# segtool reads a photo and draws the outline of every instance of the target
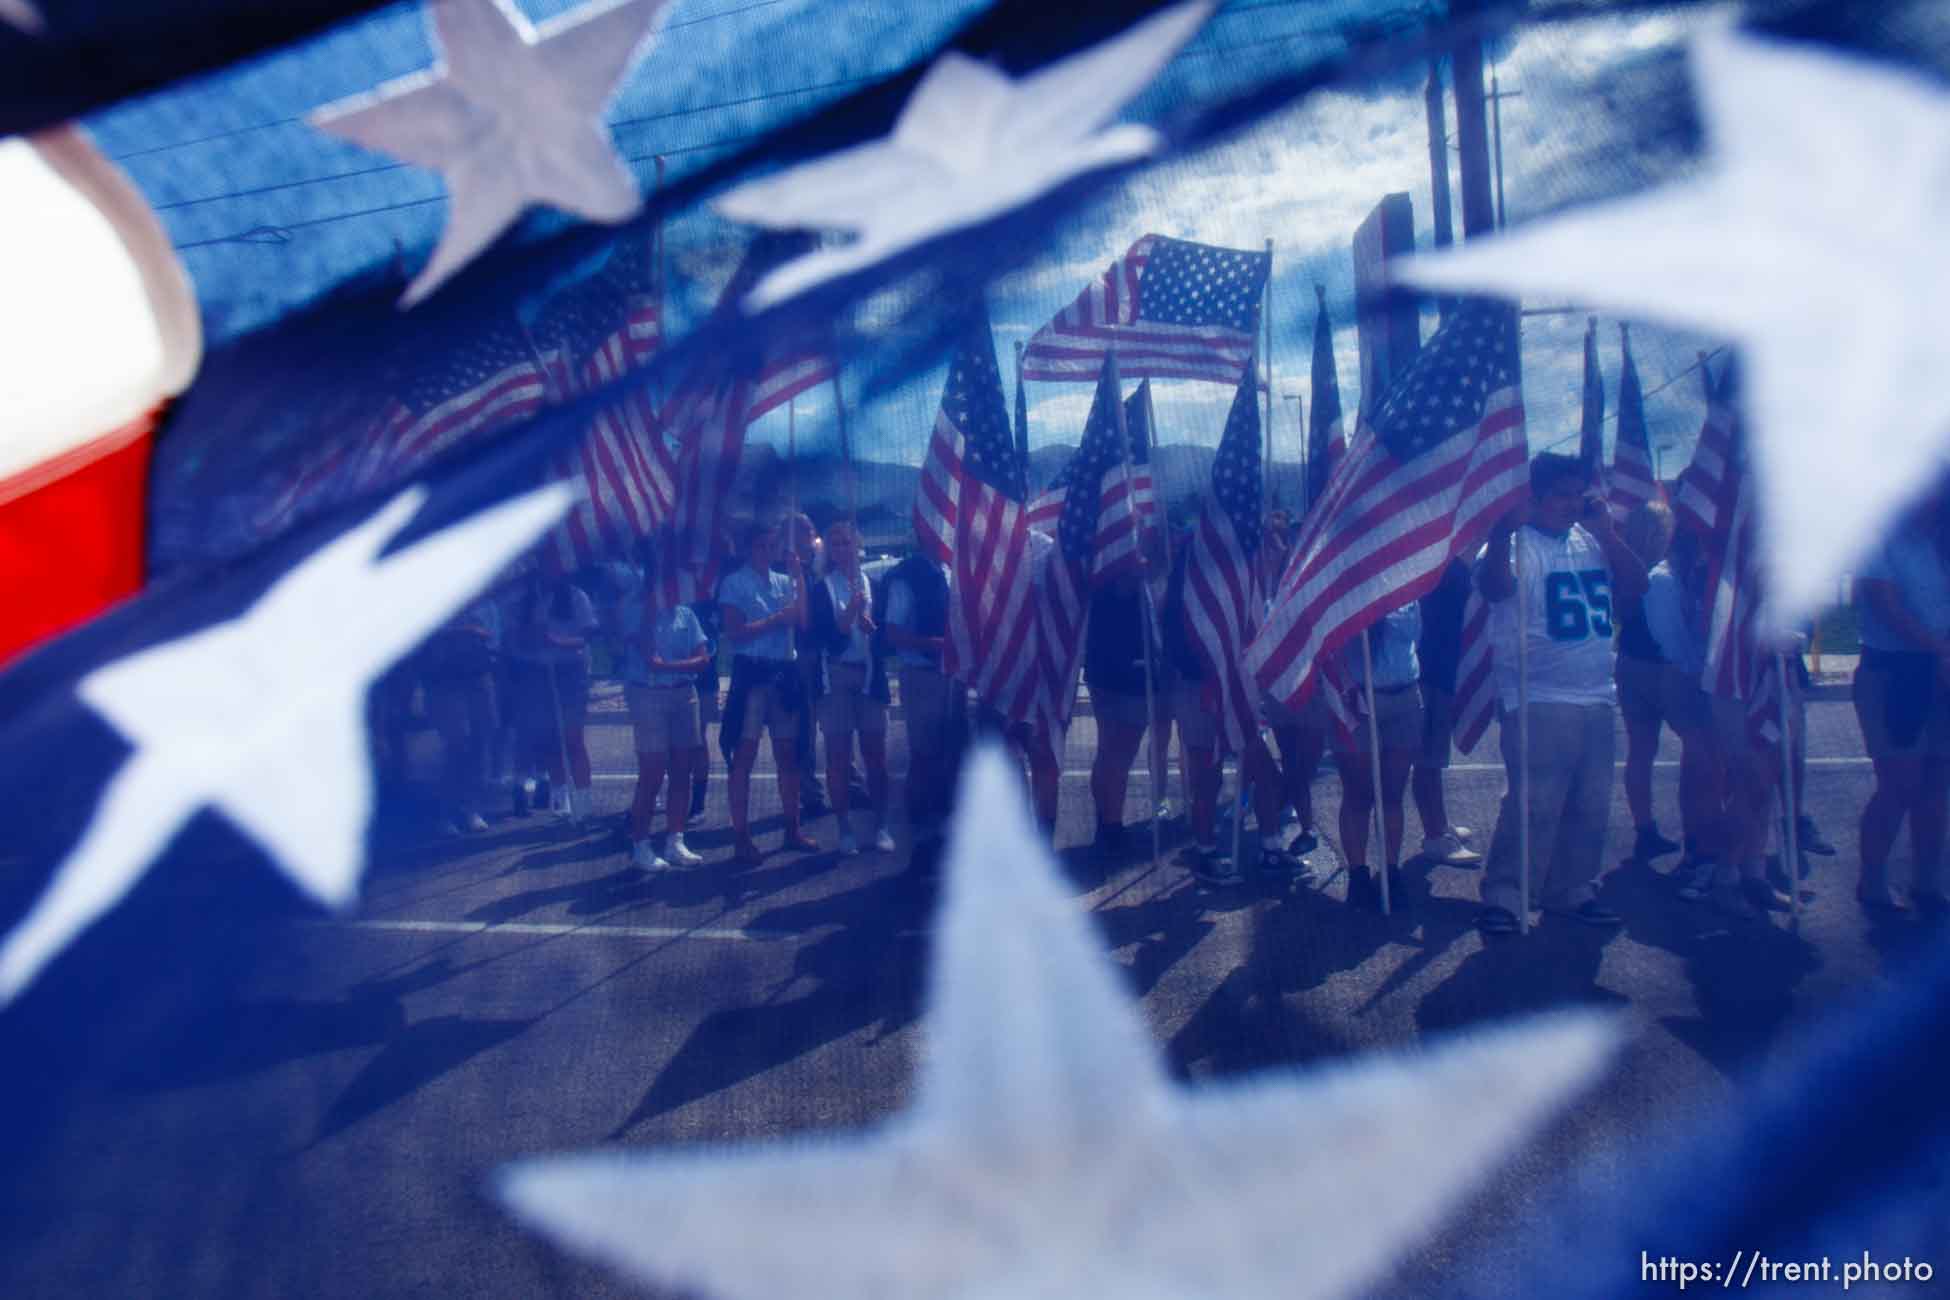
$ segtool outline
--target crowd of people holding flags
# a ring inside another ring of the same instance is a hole
[[[477,793],[499,750],[495,676],[522,763],[546,773],[555,812],[587,815],[590,766],[580,724],[588,704],[591,637],[613,639],[640,771],[625,830],[635,864],[651,869],[702,864],[685,831],[708,807],[711,724],[724,758],[733,862],[761,861],[750,792],[761,739],[770,738],[785,851],[891,852],[902,821],[923,845],[940,830],[960,750],[985,731],[1014,748],[1038,817],[1054,833],[1067,740],[1086,699],[1096,741],[1088,772],[1096,854],[1111,862],[1159,852],[1161,808],[1127,827],[1131,776],[1146,742],[1159,773],[1176,732],[1190,840],[1173,857],[1213,887],[1241,884],[1250,868],[1287,886],[1316,882],[1313,780],[1330,747],[1342,786],[1336,835],[1349,904],[1392,913],[1410,905],[1412,863],[1482,869],[1477,927],[1490,936],[1526,932],[1538,911],[1601,927],[1621,920],[1600,898],[1621,716],[1633,859],[1682,853],[1675,893],[1750,920],[1800,906],[1802,855],[1836,852],[1801,806],[1807,678],[1799,648],[1764,632],[1751,500],[1730,365],[1707,375],[1708,412],[1694,460],[1669,491],[1652,471],[1627,336],[1617,456],[1607,471],[1588,408],[1581,454],[1529,453],[1514,307],[1464,299],[1344,437],[1324,295],[1317,311],[1306,509],[1268,508],[1257,328],[1270,257],[1147,236],[1019,354],[1013,430],[987,317],[972,316],[952,358],[913,509],[914,550],[872,579],[857,522],[843,516],[821,537],[795,504],[760,510],[731,547],[697,544],[696,527],[663,529],[580,587],[538,571],[459,617],[415,659],[429,717],[447,742],[449,826],[481,825]],[[1950,515],[1931,502],[1861,577],[1864,649],[1854,697],[1878,784],[1863,819],[1859,899],[1873,909],[1902,907],[1886,864],[1905,818],[1915,840],[1914,905],[1944,908],[1940,868],[1950,767]],[[1227,380],[1237,388],[1194,518],[1170,528],[1150,474],[1152,378]],[[1089,374],[1098,385],[1077,451],[1047,488],[1029,489],[1022,383]],[[1487,841],[1449,820],[1443,780],[1453,752],[1471,750],[1496,718],[1507,790]],[[1650,773],[1663,728],[1681,744],[1678,842],[1659,831]],[[889,752],[907,754],[903,806],[893,799]],[[830,808],[836,822],[830,846],[807,829]],[[722,501],[674,508],[720,522]],[[1418,853],[1405,833],[1411,797],[1422,829]]]

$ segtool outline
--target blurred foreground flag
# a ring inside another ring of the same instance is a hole
[[[0,282],[7,285],[6,309],[0,312],[0,353],[8,359],[0,378],[0,592],[0,662],[89,616],[140,586],[143,572],[143,501],[151,438],[165,403],[189,381],[200,355],[200,326],[186,280],[148,205],[79,131],[66,128],[0,142],[0,189],[9,199],[0,221]]]

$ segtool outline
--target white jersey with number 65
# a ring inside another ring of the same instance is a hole
[[[1574,523],[1564,536],[1554,536],[1526,524],[1513,537],[1513,557],[1518,583],[1516,596],[1491,605],[1489,623],[1499,695],[1504,708],[1515,708],[1518,702],[1519,670],[1517,634],[1520,623],[1527,641],[1529,701],[1536,703],[1609,703],[1614,699],[1613,586],[1601,545],[1585,527]]]

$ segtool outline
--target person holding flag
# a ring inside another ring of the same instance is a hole
[[[1523,862],[1521,822],[1527,818],[1543,910],[1601,927],[1621,924],[1618,914],[1595,898],[1609,820],[1615,751],[1613,634],[1615,621],[1636,609],[1648,585],[1645,566],[1617,534],[1608,505],[1594,493],[1588,465],[1581,458],[1544,452],[1531,461],[1529,506],[1504,515],[1493,528],[1476,576],[1479,589],[1490,605],[1491,632],[1503,704],[1501,740],[1508,783],[1486,862],[1477,927],[1490,936],[1516,933],[1530,904],[1530,864]],[[1520,692],[1519,656],[1528,660],[1527,681]],[[1518,711],[1527,713],[1527,728],[1518,726]]]

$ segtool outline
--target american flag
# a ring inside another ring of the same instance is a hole
[[[1048,563],[1041,591],[1041,646],[1055,716],[1066,725],[1071,715],[1082,657],[1091,591],[1137,563],[1139,541],[1130,493],[1110,491],[1104,480],[1127,471],[1117,426],[1121,390],[1115,353],[1105,356],[1082,441],[1059,480],[1066,495],[1057,530],[1057,549]],[[1102,550],[1106,539],[1116,539],[1119,549],[1113,557]]]
[[[1731,468],[1735,415],[1730,388],[1733,381],[1730,371],[1717,385],[1705,359],[1703,355],[1699,363],[1707,398],[1707,410],[1691,461],[1678,478],[1672,506],[1679,526],[1692,528],[1705,536],[1715,530],[1724,482]]]
[[[1615,510],[1625,513],[1645,502],[1664,497],[1656,477],[1645,418],[1643,390],[1631,349],[1628,325],[1620,323],[1622,363],[1618,400],[1618,428],[1609,487],[1609,500]]]
[[[543,564],[556,571],[567,571],[628,550],[633,539],[647,535],[671,517],[677,494],[674,468],[647,393],[640,385],[603,403],[579,441],[564,446],[549,462],[553,477],[579,480],[585,495],[543,543]],[[559,293],[547,303],[530,332],[553,401],[564,401],[621,379],[649,363],[661,340],[661,311],[649,239],[621,243],[599,272]]]
[[[1588,318],[1583,347],[1583,381],[1581,398],[1580,457],[1586,469],[1590,483],[1603,494],[1606,475],[1603,438],[1605,396],[1602,372],[1597,350],[1596,317]]]
[[[1262,540],[1263,477],[1259,401],[1249,378],[1237,390],[1214,462],[1210,489],[1204,500],[1187,559],[1185,613],[1195,645],[1219,691],[1220,714],[1228,742],[1235,752],[1244,752],[1245,740],[1257,729],[1256,690],[1245,667],[1245,649],[1261,608],[1256,559]]]
[[[711,388],[695,386],[679,390],[662,412],[671,434],[660,446],[674,461],[670,469],[676,488],[668,535],[658,549],[659,572],[646,576],[659,585],[665,606],[704,600],[714,594],[720,565],[727,551],[725,508],[741,462],[747,424],[751,384],[730,378]]]
[[[1155,440],[1150,381],[1146,379],[1125,403],[1125,419],[1132,446],[1131,462],[1128,468],[1119,461],[1100,480],[1098,557],[1106,564],[1104,557],[1125,559],[1133,543],[1132,514],[1147,521],[1156,515],[1156,502],[1150,452]],[[1030,526],[1053,536],[1058,530],[1068,496],[1068,474],[1064,474],[1030,501]]]
[[[1026,469],[1013,443],[988,317],[984,311],[969,325],[950,367],[912,514],[918,539],[931,557],[950,566],[950,616],[943,661],[944,673],[967,683],[979,697],[1013,721],[1030,721],[1048,709],[1039,647],[1036,592],[1037,552],[1048,544],[1027,526]]]
[[[1025,355],[1023,377],[1030,380],[1081,381],[1096,376],[1106,356],[1114,347],[1124,376],[1239,382],[1255,346],[1261,302],[1271,266],[1270,253],[1241,251],[1146,234],[1068,307],[1032,336]]]
[[[1770,713],[1777,705],[1778,678],[1773,670],[1774,647],[1763,633],[1762,610],[1764,591],[1759,571],[1755,498],[1746,461],[1744,432],[1737,414],[1737,374],[1729,365],[1714,392],[1719,414],[1714,449],[1718,454],[1718,473],[1709,481],[1704,472],[1690,484],[1695,494],[1695,508],[1689,511],[1689,521],[1703,525],[1701,540],[1708,567],[1704,594],[1705,664],[1700,685],[1711,694],[1745,701],[1751,731],[1765,740],[1778,736],[1778,721]],[[1703,437],[1695,458],[1708,447]]]
[[[475,434],[515,425],[534,417],[544,408],[547,393],[542,366],[526,331],[511,309],[503,318],[487,322],[440,355],[409,367],[361,436],[338,440],[305,461],[269,494],[255,521],[260,533],[272,533],[297,521],[301,510],[308,513],[399,481],[441,453]]]
[[[1371,428],[1364,426],[1305,524],[1268,619],[1249,650],[1248,662],[1262,689],[1294,708],[1313,690],[1316,667],[1384,613],[1426,593],[1451,557],[1472,546],[1494,520],[1524,499],[1528,456],[1519,383],[1516,316],[1508,304],[1473,299],[1456,307],[1380,405]]]
[[[1331,474],[1346,448],[1331,325],[1327,312],[1324,287],[1316,285],[1317,310],[1314,331],[1311,373],[1311,409],[1308,435],[1305,508],[1309,509],[1322,498]]]
[[[1497,703],[1492,642],[1489,631],[1489,606],[1472,581],[1470,593],[1465,604],[1454,699],[1454,743],[1465,754],[1472,752],[1495,715]]]

